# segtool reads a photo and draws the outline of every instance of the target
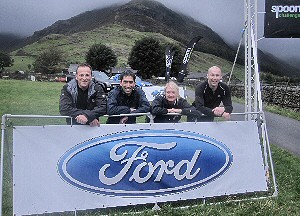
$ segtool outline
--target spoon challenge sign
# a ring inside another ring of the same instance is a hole
[[[13,206],[15,215],[26,215],[113,207],[166,202],[262,191],[268,191],[267,184],[257,128],[255,122],[213,122],[211,123],[149,124],[117,125],[102,125],[98,127],[61,125],[57,126],[16,126],[13,132],[14,146],[13,169]],[[56,136],[63,133],[65,136]]]
[[[204,185],[224,174],[229,168],[233,159],[231,152],[224,144],[199,134],[182,131],[168,130],[141,130],[137,131],[129,131],[118,134],[109,135],[84,142],[65,153],[58,163],[58,169],[59,173],[64,180],[74,186],[87,191],[106,195],[125,196],[144,196],[163,195],[190,190]]]
[[[265,0],[265,12],[266,10],[265,16],[264,33],[264,37],[269,38],[300,38],[300,4],[299,0]]]

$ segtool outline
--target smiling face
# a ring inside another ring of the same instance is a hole
[[[173,88],[169,87],[166,88],[165,96],[168,102],[172,103],[176,101],[177,97],[176,92]]]
[[[165,89],[165,96],[166,100],[170,103],[174,103],[179,97],[179,88],[174,82],[170,81],[170,82],[166,84]]]
[[[169,81],[166,85],[164,91],[166,100],[170,103],[175,103],[177,99],[179,99],[180,95],[179,97],[179,89],[178,85],[174,82],[173,81]]]
[[[88,88],[90,83],[92,79],[91,71],[90,67],[86,66],[79,66],[76,73],[76,79],[78,83],[78,85],[82,90],[86,90]]]
[[[132,92],[135,86],[135,82],[133,77],[131,76],[124,76],[122,80],[120,81],[120,85],[125,93],[128,95],[130,95]]]
[[[208,81],[209,87],[214,90],[217,88],[219,83],[222,78],[222,73],[220,68],[215,66],[211,67],[208,71],[207,77]]]

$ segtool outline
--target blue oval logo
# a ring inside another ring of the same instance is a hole
[[[195,189],[204,185],[223,175],[229,168],[233,162],[233,157],[230,151],[223,143],[204,135],[185,131],[171,130],[139,130],[135,131],[130,131],[98,137],[84,142],[72,148],[63,155],[58,162],[58,172],[62,179],[74,186],[80,189],[95,193],[100,193],[105,195],[126,196],[143,196],[162,195]]]

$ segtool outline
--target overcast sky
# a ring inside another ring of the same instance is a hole
[[[40,30],[49,26],[58,20],[64,20],[83,12],[107,6],[116,3],[124,3],[130,0],[0,0],[0,32],[5,32],[16,33],[28,36],[32,35],[34,31]],[[231,44],[238,44],[240,39],[244,21],[244,0],[157,0],[167,7],[175,11],[179,11],[194,18],[196,20],[206,25],[216,32],[227,42]],[[286,60],[291,63],[298,62],[300,68],[300,39],[267,39],[263,38],[263,22],[264,16],[262,13],[257,16],[259,21],[258,38],[262,38],[258,43],[258,48],[273,55]],[[264,12],[264,0],[258,0],[258,12]]]

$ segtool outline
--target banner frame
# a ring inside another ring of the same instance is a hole
[[[272,179],[272,184],[268,186],[268,193],[272,193],[269,195],[265,195],[257,197],[251,197],[247,197],[247,194],[244,194],[246,198],[238,199],[234,199],[225,202],[232,202],[250,200],[258,200],[266,198],[275,197],[278,195],[277,185],[275,175],[272,158],[270,146],[267,133],[266,126],[264,122],[265,117],[263,112],[246,112],[244,113],[232,113],[232,115],[257,115],[258,123],[258,127],[264,128],[264,130],[259,130],[265,133],[262,138],[263,143],[259,143],[262,147],[262,154],[264,157],[264,165],[267,170],[266,171],[270,174],[269,179]],[[18,115],[4,114],[2,117],[1,130],[2,128],[1,151],[1,170],[0,187],[1,185],[0,194],[1,208],[0,211],[0,216],[2,215],[3,189],[3,173],[4,165],[3,167],[4,153],[4,148],[5,142],[4,142],[6,126],[7,120],[15,118],[61,118],[65,119],[66,118],[71,118],[68,116],[57,116],[35,115]],[[199,199],[205,203],[211,199],[215,199],[222,198],[223,197],[203,198]],[[187,202],[193,203],[193,200],[182,201],[178,200],[179,201],[174,201],[169,203],[182,203]],[[152,208],[159,208],[159,205],[156,203]],[[143,115],[149,115],[149,113],[143,113]],[[75,214],[76,216],[76,209],[74,209]],[[145,204],[142,206],[149,205],[149,204]],[[197,198],[196,202],[200,200]],[[127,207],[120,207],[121,209]],[[140,113],[136,115],[142,115]],[[221,203],[225,201],[220,201]]]

